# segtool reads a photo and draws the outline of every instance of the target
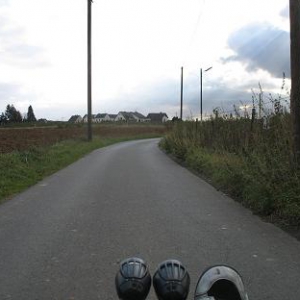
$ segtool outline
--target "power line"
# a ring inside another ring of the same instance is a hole
[[[188,48],[190,48],[195,38],[196,33],[197,33],[200,22],[205,9],[206,0],[203,0],[202,8],[198,15],[198,16],[194,29],[193,33],[191,37],[190,44],[189,42]]]
[[[187,54],[189,51],[194,41],[196,34],[198,30],[199,25],[205,10],[205,8],[206,0],[203,0],[200,12],[198,14],[197,20],[194,26],[194,29],[187,47],[186,48],[185,52],[183,56],[183,62],[185,62]]]

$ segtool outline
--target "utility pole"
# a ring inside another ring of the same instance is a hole
[[[87,52],[87,96],[88,120],[88,124],[87,137],[88,141],[92,141],[92,60],[91,56],[92,52],[91,41],[91,35],[92,27],[91,29],[92,18],[92,14],[91,10],[92,0],[87,0]]]
[[[203,109],[203,105],[202,92],[202,68],[200,68],[200,121],[202,122]]]
[[[202,68],[200,68],[200,119],[202,123],[203,107],[203,91],[202,93],[203,87],[202,81],[203,73]],[[206,72],[212,69],[212,67],[210,67],[206,69],[203,71]]]
[[[183,67],[181,67],[181,96],[180,100],[181,98],[180,107],[180,118],[182,121],[183,115]]]
[[[289,0],[290,8],[290,42],[291,70],[291,111],[293,126],[294,157],[296,162],[297,168],[300,168],[300,67],[299,69],[300,61],[300,0]]]
[[[262,104],[263,96],[263,92],[260,82],[259,83],[260,92],[259,95],[259,104],[258,102],[259,111],[258,118],[261,119],[262,115]]]

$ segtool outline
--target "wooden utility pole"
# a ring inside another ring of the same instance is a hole
[[[294,155],[296,164],[299,169],[300,165],[300,66],[300,4],[300,0],[289,0],[290,8],[290,43],[291,73],[291,110],[293,126]]]
[[[180,100],[181,98],[180,107],[180,118],[182,121],[183,115],[183,67],[181,67],[181,96]]]
[[[88,141],[92,141],[92,62],[91,58],[92,54],[91,45],[91,27],[92,17],[91,8],[92,0],[87,0],[87,52],[87,95],[88,121],[88,126],[87,137]]]
[[[203,98],[202,85],[203,87],[202,82],[202,68],[200,68],[200,119],[202,123],[203,107],[203,100],[202,96]]]

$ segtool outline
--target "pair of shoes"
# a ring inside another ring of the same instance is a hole
[[[121,262],[120,267],[115,279],[116,287],[119,299],[124,300],[145,300],[151,288],[151,276],[147,265],[144,260],[137,258],[129,258]],[[185,300],[188,296],[190,281],[190,277],[184,266],[177,260],[166,260],[160,264],[153,277],[153,284],[158,300]]]
[[[194,295],[194,300],[249,300],[245,290],[243,282],[238,272],[229,266],[219,265],[209,268],[201,274],[197,284]],[[116,276],[115,282],[118,295],[121,300],[145,300],[151,288],[151,276],[147,265],[145,261],[139,258],[129,258],[120,263],[120,268]],[[189,292],[190,281],[190,277],[185,267],[177,260],[166,260],[160,264],[153,277],[153,284],[156,295],[159,300],[186,300]]]

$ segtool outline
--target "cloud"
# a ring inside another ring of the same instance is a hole
[[[138,87],[135,91],[125,94],[118,95],[116,99],[99,100],[94,98],[93,109],[94,113],[102,112],[115,113],[122,110],[133,111],[138,111],[146,115],[151,112],[166,112],[170,118],[180,115],[180,78],[177,80],[173,78],[167,78],[154,82]],[[245,103],[251,102],[251,88],[257,85],[257,81],[252,81],[247,84],[235,85],[231,85],[219,78],[212,80],[203,87],[203,115],[211,113],[214,108],[221,107],[226,111],[232,110],[233,104],[239,105],[241,99]],[[199,117],[200,111],[199,81],[195,78],[185,78],[184,83],[183,108],[183,118]]]
[[[235,54],[223,60],[225,63],[231,61],[240,61],[246,65],[248,71],[254,71],[261,69],[268,71],[272,76],[278,78],[282,77],[283,72],[285,72],[286,76],[290,78],[290,40],[289,33],[273,26],[269,24],[255,23],[246,26],[233,33],[228,40],[228,45],[230,49],[234,51]]]
[[[1,83],[0,81],[0,101],[8,98],[12,95],[16,94],[20,90],[20,86],[16,84],[6,83]]]
[[[203,115],[207,114],[211,114],[213,109],[219,107],[226,112],[231,113],[234,104],[239,105],[240,101],[247,103],[251,101],[251,93],[248,91],[254,86],[250,83],[246,86],[240,85],[242,86],[237,85],[233,87],[224,83],[215,81],[209,85],[203,88],[202,102],[203,104]],[[186,89],[185,96],[185,104],[188,110],[186,113],[188,113],[188,111],[197,117],[200,115],[200,101],[199,88],[197,89]]]
[[[289,5],[288,5],[283,9],[282,10],[280,13],[280,16],[284,18],[285,19],[289,19]]]
[[[9,0],[0,0],[0,7],[8,6],[9,4]]]
[[[11,83],[6,83],[0,82],[0,113],[5,110],[6,105],[10,104],[14,104],[17,99],[19,98],[21,90],[21,86],[17,84]]]
[[[119,93],[116,97],[101,99],[95,97],[93,107],[95,113],[101,112],[116,113],[123,110],[128,111],[138,111],[144,114],[147,114],[151,112],[169,111],[169,108],[177,105],[177,100],[179,96],[179,89],[178,82],[174,80],[169,78],[159,80],[152,82],[144,83],[135,87],[135,88],[128,91],[123,91]]]
[[[15,26],[11,26],[11,22],[5,17],[0,15],[0,52],[1,54],[0,59],[0,63],[3,64],[26,68],[39,67],[47,66],[48,64],[43,57],[44,52],[43,48],[27,43],[25,37],[26,33],[22,28]]]

